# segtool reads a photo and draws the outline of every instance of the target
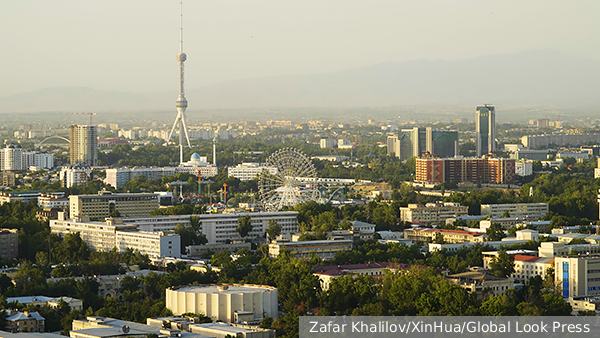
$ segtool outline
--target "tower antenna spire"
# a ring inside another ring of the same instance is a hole
[[[179,95],[176,102],[176,106],[178,113],[172,128],[168,136],[168,140],[169,142],[176,128],[179,127],[180,164],[183,163],[184,134],[188,147],[192,148],[189,138],[185,118],[185,113],[188,103],[185,97],[184,88],[184,62],[186,61],[187,57],[183,50],[183,3],[181,0],[180,5],[180,51],[177,57],[179,64]]]
[[[180,53],[183,53],[183,3],[184,2],[180,1]]]

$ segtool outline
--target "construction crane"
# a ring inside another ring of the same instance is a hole
[[[90,119],[90,125],[93,125],[92,120],[92,116],[97,115],[97,113],[62,113],[60,114],[73,115],[89,115]]]

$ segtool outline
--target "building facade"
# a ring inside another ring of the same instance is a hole
[[[18,229],[0,229],[0,258],[7,260],[12,260],[17,258],[18,254]]]
[[[69,196],[70,219],[76,219],[86,215],[92,218],[102,218],[109,217],[110,214],[115,211],[119,212],[121,216],[125,217],[140,216],[148,216],[151,212],[159,207],[157,194],[147,193],[114,193],[106,191],[101,191],[96,195],[73,195]]]
[[[61,183],[61,186],[69,188],[69,187],[85,185],[92,179],[92,171],[91,167],[84,163],[76,163],[62,168],[59,174],[59,179]]]
[[[513,204],[481,204],[481,215],[489,215],[493,218],[502,218],[508,212],[509,217],[525,219],[542,219],[549,210],[549,205],[546,203],[517,203]]]
[[[278,171],[278,167],[270,167],[265,164],[255,163],[243,163],[233,167],[228,167],[228,176],[237,178],[243,181],[249,181],[257,178],[263,171],[267,171],[270,175],[277,175]]]
[[[139,231],[135,225],[127,224],[123,224],[112,219],[110,219],[105,222],[82,222],[74,220],[51,220],[50,223],[51,232],[64,237],[68,233],[79,233],[81,238],[92,250],[109,252],[115,247],[121,252],[125,251],[129,248],[152,257],[174,257],[179,258],[181,254],[180,236],[175,233]]]
[[[83,163],[93,167],[98,165],[98,133],[97,126],[93,125],[70,125],[70,164]]]
[[[458,216],[468,216],[468,206],[461,206],[460,203],[453,203],[447,202],[445,203],[428,203],[424,205],[414,204],[409,204],[408,207],[400,207],[400,217],[402,221],[414,223],[439,223],[444,224],[446,219]]]
[[[495,140],[496,136],[495,115],[495,107],[492,105],[478,106],[476,112],[476,156],[479,157],[489,153],[495,153],[496,149],[496,145]]]
[[[555,265],[555,284],[562,289],[562,293],[563,297],[593,296],[600,295],[600,255],[587,255],[585,256],[559,257],[554,257]]]
[[[397,136],[393,135],[387,137],[387,147],[388,155],[394,154],[394,156],[404,159],[421,156],[427,153],[431,154],[435,154],[441,157],[452,157],[458,155],[458,131],[437,130],[430,127],[424,128],[415,127],[411,129],[402,129]]]
[[[166,290],[165,306],[176,315],[180,315],[184,313],[201,313],[209,317],[214,321],[221,321],[229,323],[258,323],[265,317],[278,318],[278,292],[277,288],[269,286],[242,284],[234,284],[230,285],[208,285],[177,287],[171,287]]]
[[[445,243],[463,243],[467,242],[472,243],[482,243],[487,239],[487,235],[484,233],[465,231],[430,228],[416,228],[412,229],[404,229],[404,235],[406,239],[410,239],[415,241],[430,242],[434,240],[439,233],[442,237]]]
[[[453,182],[458,183],[463,182],[484,183],[513,184],[516,176],[515,169],[515,159],[509,159],[492,157],[476,158],[440,158],[433,156],[424,156],[416,159],[416,166],[415,181],[418,182],[432,184],[437,184],[445,182]]]
[[[282,251],[285,250],[298,257],[303,258],[310,258],[311,254],[315,254],[323,260],[332,259],[337,251],[343,251],[348,252],[352,250],[353,244],[353,240],[316,240],[312,241],[294,241],[290,242],[286,241],[274,241],[269,244],[269,256],[276,259]]]

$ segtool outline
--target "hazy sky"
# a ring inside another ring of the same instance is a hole
[[[370,0],[186,0],[184,4],[184,42],[188,60],[186,64],[186,87],[191,88],[241,78],[330,72],[385,62],[419,59],[463,59],[482,55],[517,52],[530,49],[551,48],[573,55],[600,60],[600,25],[597,16],[600,11],[600,0]],[[55,86],[84,86],[97,89],[128,92],[177,91],[178,67],[175,57],[179,49],[179,0],[5,0],[0,3],[0,97]]]

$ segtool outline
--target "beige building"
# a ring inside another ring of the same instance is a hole
[[[25,311],[23,312],[18,312],[10,313],[6,319],[6,330],[13,333],[22,332],[44,332],[45,328],[45,318],[41,316],[38,312],[33,312]]]
[[[451,203],[447,202],[445,203],[428,203],[424,205],[414,204],[409,204],[408,207],[404,207],[400,208],[400,217],[402,221],[416,223],[445,223],[445,220],[457,216],[468,216],[468,206],[462,206],[458,203]]]
[[[430,228],[416,228],[414,229],[404,229],[404,235],[406,239],[425,242],[432,241],[436,238],[437,234],[441,234],[445,243],[462,243],[466,242],[475,243],[483,243],[487,237],[485,233],[465,231]]]
[[[0,229],[0,258],[7,260],[11,260],[17,258],[18,254],[18,233],[17,229]]]
[[[348,252],[352,250],[353,244],[353,240],[315,240],[313,241],[294,241],[290,242],[282,241],[274,241],[269,244],[269,256],[276,259],[282,251],[285,250],[298,257],[303,258],[310,258],[312,252],[324,260],[333,258],[336,252],[340,251],[344,251]]]
[[[513,217],[525,219],[542,219],[549,210],[549,205],[546,203],[517,203],[513,204],[481,204],[481,215],[491,215],[492,218],[501,218],[508,211],[509,217]]]
[[[70,125],[70,164],[80,163],[84,163],[90,166],[98,166],[98,133],[97,126],[93,125]]]
[[[76,219],[86,215],[92,218],[103,218],[108,217],[111,212],[115,211],[119,212],[121,216],[125,217],[138,216],[148,216],[151,212],[159,207],[158,199],[157,195],[150,193],[114,193],[106,191],[101,191],[96,195],[69,195],[70,219]]]
[[[480,293],[489,292],[493,295],[500,295],[504,293],[509,289],[514,288],[514,284],[511,280],[504,278],[500,278],[483,271],[470,271],[468,272],[460,273],[447,276],[446,280],[453,284],[460,286],[470,292]]]
[[[203,314],[209,317],[214,321],[221,321],[229,323],[258,324],[265,317],[278,318],[278,295],[277,288],[267,286],[243,284],[234,284],[230,285],[207,285],[193,286],[171,287],[166,290],[165,306],[177,316],[187,312]]]

